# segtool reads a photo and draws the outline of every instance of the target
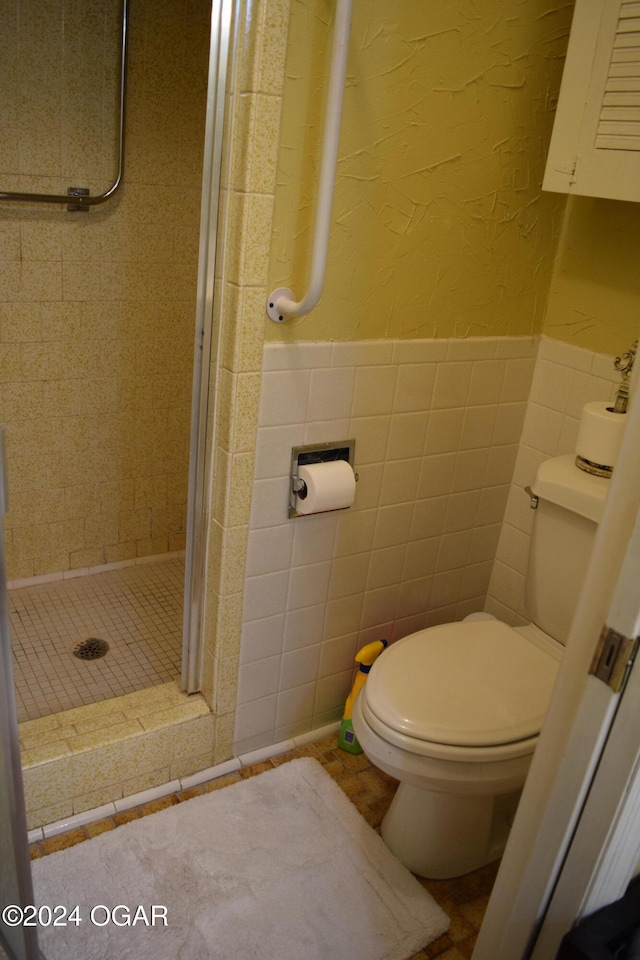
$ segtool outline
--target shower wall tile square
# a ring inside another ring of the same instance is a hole
[[[235,750],[245,752],[340,717],[352,678],[354,652],[360,644],[382,636],[392,640],[427,625],[483,608],[524,419],[535,355],[530,338],[464,340],[269,344],[265,346],[249,538],[249,575],[246,581],[241,661],[252,668],[247,677],[259,676],[262,663],[269,677],[269,691],[253,688],[249,678],[239,689]],[[312,441],[341,440],[356,439],[355,463],[359,478],[351,509],[288,520],[291,447]],[[282,664],[274,689],[275,662]]]
[[[6,205],[0,230],[0,263],[3,279],[0,301],[0,417],[6,428],[12,490],[29,492],[31,515],[19,515],[12,504],[5,526],[10,579],[26,578],[92,564],[184,548],[199,218],[199,191],[190,186],[200,182],[208,68],[207,3],[197,2],[173,11],[170,22],[143,0],[130,20],[131,55],[128,74],[126,172],[120,192],[108,204],[77,215],[55,206]],[[109,187],[115,173],[114,74],[109,59],[118,48],[115,6],[96,0],[84,5],[82,24],[64,15],[64,0],[61,7],[39,8],[38,18],[7,16],[2,24],[9,54],[0,64],[0,82],[9,81],[21,110],[3,110],[2,140],[10,139],[17,149],[0,155],[1,189],[65,194],[68,186],[88,186],[94,195]],[[144,519],[134,498],[136,483],[162,481]],[[132,482],[115,512],[99,494],[110,482]],[[83,484],[97,489],[98,497],[83,515],[78,494]],[[65,506],[49,516],[38,508],[54,494]],[[81,40],[84,26],[91,31],[89,43]]]

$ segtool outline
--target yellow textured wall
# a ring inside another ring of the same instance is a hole
[[[540,332],[564,198],[541,193],[540,187],[571,15],[571,5],[552,7],[544,0],[485,0],[481,5],[467,0],[407,0],[389,5],[388,0],[355,3],[326,286],[320,303],[309,317],[266,329],[269,339],[332,339],[512,335]],[[292,0],[270,273],[271,286],[290,286],[300,298],[308,276],[313,219],[334,6],[326,0]]]
[[[570,197],[567,204],[567,211],[554,267],[543,331],[546,335],[592,350],[616,355],[626,350],[640,334],[640,205],[636,203],[580,197]]]
[[[210,7],[206,0],[136,0],[131,13],[125,182],[114,199],[88,213],[72,214],[59,207],[0,203],[0,417],[7,434],[10,510],[4,524],[9,578],[24,578],[183,548],[186,513],[192,365]],[[101,139],[104,77],[99,25],[104,19],[104,0],[87,0],[79,6],[64,0],[59,3],[24,5],[21,19],[7,15],[0,64],[0,189],[65,193],[68,186],[89,186],[97,194],[111,182],[115,168],[112,138]],[[77,41],[81,25],[96,29],[96,43]],[[105,57],[108,80],[113,81],[113,49]],[[82,119],[83,137],[75,135],[74,119]],[[99,95],[85,99],[87,85]]]

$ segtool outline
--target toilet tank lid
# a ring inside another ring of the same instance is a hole
[[[588,474],[576,466],[574,453],[546,460],[539,466],[531,491],[540,498],[556,504],[599,524],[601,520],[610,480]]]

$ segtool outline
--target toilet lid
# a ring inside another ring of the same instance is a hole
[[[418,740],[463,747],[497,746],[537,736],[540,731],[557,673],[558,663],[554,657],[499,620],[451,623],[422,630],[394,643],[375,661],[363,690],[368,708],[381,723],[399,733]]]

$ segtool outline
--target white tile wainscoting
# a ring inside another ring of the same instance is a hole
[[[621,378],[613,366],[613,357],[578,348],[550,338],[541,337],[523,429],[488,592],[485,609],[509,623],[516,624],[525,621],[524,600],[524,584],[527,565],[529,541],[533,520],[529,497],[523,489],[532,482],[540,462],[548,458],[574,452],[583,406],[588,402],[613,400]]]
[[[360,644],[382,637],[393,640],[417,629],[487,608],[514,622],[521,616],[521,594],[530,520],[524,488],[542,458],[572,450],[583,403],[612,397],[613,359],[545,338],[481,338],[456,340],[268,344],[265,349],[246,577],[235,752],[244,752],[294,736],[339,718],[352,680],[354,655]],[[355,466],[360,478],[351,509],[288,520],[287,511],[291,448],[298,444],[356,439]]]
[[[529,338],[268,345],[265,350],[248,557],[236,731],[237,749],[243,751],[285,738],[339,717],[351,682],[354,656],[359,644],[381,636],[392,640],[426,624],[461,616],[484,605],[526,409],[537,343]],[[289,520],[287,516],[289,473],[292,445],[352,437],[356,439],[355,464],[359,477],[354,505],[348,510]]]

